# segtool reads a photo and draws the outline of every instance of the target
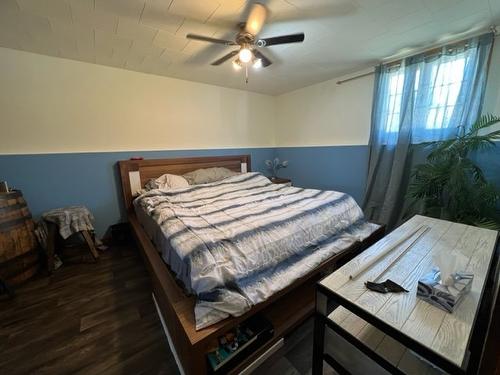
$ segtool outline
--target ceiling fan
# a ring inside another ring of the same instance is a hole
[[[261,52],[257,47],[267,47],[275,45],[303,42],[305,37],[304,33],[300,33],[259,39],[257,37],[263,26],[266,20],[268,12],[267,8],[261,3],[254,3],[249,13],[247,20],[239,25],[240,30],[236,36],[234,41],[219,39],[190,33],[185,36],[189,39],[231,46],[239,46],[239,48],[227,54],[211,63],[212,66],[217,66],[238,55],[238,56],[233,62],[234,67],[238,69],[242,67],[248,68],[249,64],[257,68],[262,67],[266,67],[272,64],[272,61]]]

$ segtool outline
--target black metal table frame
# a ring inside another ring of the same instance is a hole
[[[325,329],[327,326],[364,354],[389,372],[395,374],[404,374],[403,372],[328,317],[328,315],[340,305],[416,353],[443,370],[453,375],[476,374],[480,365],[482,350],[469,350],[460,367],[446,359],[422,344],[366,311],[350,301],[322,285],[320,280],[316,285],[316,308],[314,324],[313,363],[312,375],[322,375],[324,360],[341,375],[351,373],[330,355],[324,352]],[[489,314],[494,304],[494,298],[493,291],[499,266],[500,239],[497,235],[494,253],[491,258],[479,308],[475,318],[473,330],[467,348],[483,348],[489,323]]]

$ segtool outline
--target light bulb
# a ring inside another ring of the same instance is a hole
[[[237,59],[232,62],[233,66],[234,69],[236,70],[240,70],[242,68],[241,63],[238,59]]]
[[[246,63],[250,62],[253,56],[252,52],[247,48],[242,48],[239,52],[239,59],[242,63]]]
[[[257,69],[262,68],[263,64],[262,66],[262,60],[260,59],[256,59],[253,64],[253,67]]]

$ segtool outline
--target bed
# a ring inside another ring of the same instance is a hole
[[[273,184],[260,173],[251,173],[250,156],[236,156],[119,161],[124,200],[131,225],[153,282],[153,296],[168,338],[181,372],[191,374],[207,373],[205,354],[220,335],[257,312],[264,314],[273,324],[275,329],[274,338],[234,369],[235,373],[244,369],[298,324],[312,313],[314,305],[313,285],[321,275],[349,259],[383,236],[383,227],[364,221],[360,208],[349,195],[338,192],[313,190]],[[212,183],[192,186],[171,191],[152,190],[136,197],[148,180],[166,173],[178,174],[220,165],[236,172],[246,172]]]

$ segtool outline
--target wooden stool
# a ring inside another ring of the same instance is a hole
[[[55,266],[55,258],[56,244],[59,237],[65,240],[71,235],[77,233],[82,234],[84,240],[95,262],[99,257],[92,235],[90,233],[93,229],[92,223],[93,217],[89,210],[85,207],[81,206],[73,206],[52,210],[42,215],[44,220],[47,225],[47,265],[49,273],[53,273]]]

